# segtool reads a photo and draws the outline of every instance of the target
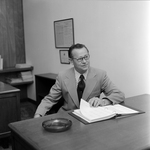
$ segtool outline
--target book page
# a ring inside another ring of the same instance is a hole
[[[133,114],[138,113],[140,112],[133,109],[127,107],[119,104],[114,104],[116,105],[111,105],[105,106],[106,109],[114,111],[116,114],[126,115],[127,114]]]
[[[93,122],[107,119],[111,118],[117,114],[113,111],[106,109],[102,107],[91,107],[89,103],[82,99],[81,100],[80,105],[80,109],[76,110],[74,110],[74,113],[79,116],[83,118],[84,119],[89,122]]]

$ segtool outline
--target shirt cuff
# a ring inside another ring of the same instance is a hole
[[[38,116],[36,117],[42,117],[42,115],[40,114],[35,114],[34,117]]]

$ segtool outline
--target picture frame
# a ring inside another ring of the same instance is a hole
[[[72,45],[74,44],[74,22],[73,18],[68,18],[70,19],[66,19],[54,21],[54,30],[55,46],[57,48],[68,48]]]
[[[70,64],[68,53],[68,50],[60,50],[59,52],[60,56],[60,60],[61,64]]]

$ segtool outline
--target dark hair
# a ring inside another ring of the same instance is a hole
[[[85,45],[78,43],[76,44],[74,44],[70,47],[68,52],[69,58],[72,58],[72,52],[75,48],[76,49],[86,48],[87,51],[89,52],[89,51]]]

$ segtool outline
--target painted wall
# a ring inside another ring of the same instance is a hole
[[[34,74],[49,73],[57,73],[62,70],[69,68],[71,65],[60,64],[59,49],[55,49],[54,32],[53,21],[69,18],[74,18],[75,42],[83,43],[89,48],[91,57],[91,66],[103,69],[107,71],[108,75],[115,84],[124,92],[127,97],[148,93],[150,94],[150,29],[150,1],[115,1],[81,0],[23,0],[24,15],[24,19],[25,41],[27,62],[32,64],[34,67]],[[35,86],[34,84],[29,87],[28,93],[29,97],[35,100]]]

